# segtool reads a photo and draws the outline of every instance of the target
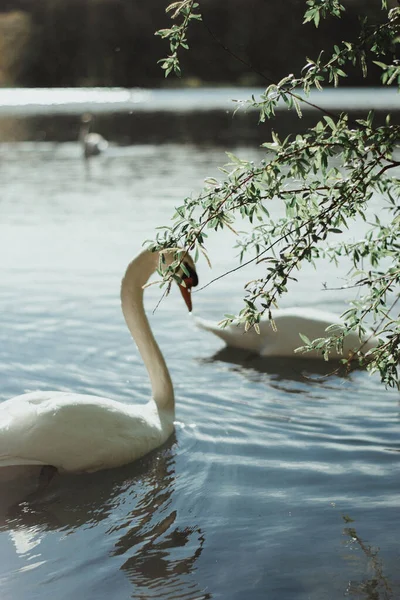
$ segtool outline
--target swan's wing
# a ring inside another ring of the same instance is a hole
[[[304,342],[300,335],[305,335],[310,341],[319,338],[325,338],[336,333],[338,334],[342,331],[343,323],[338,315],[322,311],[314,311],[310,309],[282,309],[275,317],[276,332],[272,335],[263,337],[263,346],[260,352],[262,356],[288,356],[306,359],[323,359],[321,351],[313,351],[302,353],[294,353],[297,348],[304,346]],[[333,346],[329,353],[329,358],[336,360],[348,356],[350,352],[360,350],[364,353],[377,345],[378,341],[369,330],[361,341],[357,332],[350,332],[344,339],[343,352],[339,352]]]
[[[0,466],[23,464],[50,464],[67,471],[91,471],[123,464],[142,456],[165,440],[165,431],[160,422],[160,418],[154,402],[139,406],[132,406],[104,398],[65,393],[52,392],[28,394],[12,399],[0,404]]]

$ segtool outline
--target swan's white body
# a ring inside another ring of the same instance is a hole
[[[261,320],[259,335],[253,327],[245,333],[243,324],[233,324],[225,328],[221,328],[213,322],[197,318],[195,322],[197,326],[214,334],[219,337],[229,346],[248,350],[263,356],[270,357],[275,356],[280,357],[323,358],[320,352],[314,351],[303,353],[295,353],[295,349],[305,345],[299,334],[303,334],[311,340],[331,335],[325,331],[331,325],[342,325],[341,318],[332,313],[308,308],[273,309],[272,314],[276,328],[275,332],[269,319]],[[361,342],[357,334],[351,333],[344,339],[343,354],[339,354],[333,347],[329,354],[331,359],[343,358],[351,351],[357,350],[363,343],[362,350],[363,354],[377,345],[378,341],[369,331]]]
[[[83,155],[86,160],[94,156],[98,156],[108,148],[108,142],[104,137],[97,133],[92,133],[89,131],[92,120],[92,116],[88,114],[82,115],[81,126],[79,133],[79,139],[82,145]]]
[[[143,306],[143,286],[157,267],[159,254],[144,251],[128,266],[121,288],[122,308],[126,322],[145,363],[152,385],[153,398],[146,405],[132,405],[101,397],[61,392],[34,392],[15,397],[0,404],[0,468],[18,465],[51,465],[61,471],[93,471],[117,466],[134,461],[164,443],[174,430],[174,417],[175,411],[173,387],[165,362],[151,331]]]
[[[84,157],[87,159],[93,156],[97,156],[106,150],[108,146],[108,142],[104,137],[99,134],[95,133],[87,133],[83,139],[83,145]]]
[[[165,442],[174,430],[173,413],[169,411],[160,411],[153,400],[142,406],[130,405],[100,397],[59,392],[34,392],[13,398],[0,405],[0,467],[33,464],[54,466],[61,471],[94,471],[126,464],[139,458]]]

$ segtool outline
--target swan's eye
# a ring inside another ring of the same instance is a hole
[[[192,266],[185,262],[184,264],[185,270],[189,273],[188,277],[185,272],[182,278],[186,285],[189,289],[198,285],[198,276],[195,270]]]

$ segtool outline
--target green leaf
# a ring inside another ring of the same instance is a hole
[[[299,335],[301,339],[307,346],[311,345],[311,341],[310,340],[305,334],[299,333]]]
[[[337,128],[336,125],[331,117],[327,116],[324,116],[323,118],[329,126],[333,132],[335,132]]]

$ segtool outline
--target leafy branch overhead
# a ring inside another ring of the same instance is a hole
[[[187,30],[191,21],[196,20],[201,20],[201,15],[195,12],[199,5],[193,0],[180,0],[169,5],[166,10],[171,13],[171,18],[176,21],[171,28],[157,31],[156,34],[169,41],[170,49],[170,53],[167,57],[160,60],[161,65],[165,72],[165,78],[173,71],[176,75],[180,76],[181,72],[178,52],[181,49],[187,50],[189,48],[187,40]]]
[[[381,339],[380,346],[366,353],[343,358],[343,362],[356,361],[379,373],[385,385],[400,387],[398,364],[400,356],[400,322],[398,306],[400,291],[400,160],[399,153],[400,125],[393,123],[389,113],[383,123],[377,123],[372,112],[365,118],[352,121],[347,113],[336,115],[310,102],[310,90],[322,90],[326,84],[338,86],[350,67],[357,67],[365,77],[372,62],[381,69],[381,86],[400,86],[400,63],[396,56],[396,49],[400,36],[400,7],[389,9],[382,0],[383,17],[379,23],[371,23],[362,17],[357,40],[334,46],[330,54],[322,51],[316,59],[305,57],[304,69],[297,75],[291,74],[275,83],[268,80],[269,85],[259,98],[251,97],[243,106],[258,110],[260,122],[274,118],[276,109],[284,104],[301,118],[303,106],[309,104],[319,111],[320,119],[302,135],[292,135],[283,140],[275,133],[262,146],[266,154],[258,164],[229,155],[230,162],[222,171],[222,180],[210,179],[198,197],[187,198],[176,209],[173,225],[161,228],[153,244],[158,248],[181,246],[193,252],[196,260],[200,252],[205,253],[208,233],[227,228],[234,232],[241,267],[256,261],[260,269],[259,278],[246,284],[243,308],[237,317],[249,327],[256,326],[263,316],[271,318],[271,310],[287,290],[288,281],[296,279],[298,271],[305,262],[316,264],[318,259],[325,258],[337,265],[345,255],[352,265],[345,288],[354,290],[354,299],[344,316],[344,332],[327,335],[327,339],[306,342],[303,351],[318,348],[328,358],[329,349],[341,344],[347,331],[356,331],[362,336],[368,324],[374,324],[374,331]],[[159,33],[170,41],[171,54],[163,65],[167,75],[173,70],[180,74],[178,52],[179,47],[187,48],[186,31],[191,19],[201,20],[196,2],[175,2],[169,8],[182,23]],[[303,22],[318,26],[323,18],[340,18],[345,8],[338,0],[308,0]],[[362,239],[350,243],[345,234],[356,219],[365,220],[367,232]],[[270,215],[269,206],[272,200],[281,202],[285,210],[284,216],[275,219]],[[238,219],[250,223],[250,232],[240,235],[235,232]],[[375,215],[371,207],[372,199],[380,197],[380,215]],[[233,317],[229,316],[224,323],[232,322]]]

